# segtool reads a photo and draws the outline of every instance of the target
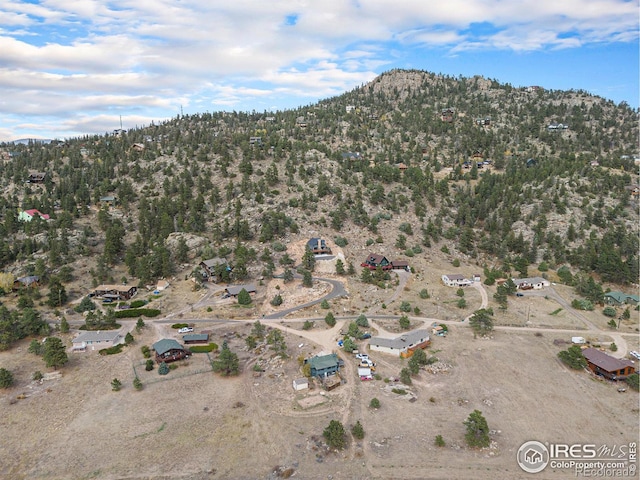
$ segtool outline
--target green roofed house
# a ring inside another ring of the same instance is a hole
[[[180,343],[173,339],[163,339],[153,344],[153,349],[156,353],[155,358],[157,363],[168,363],[186,358],[189,354]]]
[[[311,371],[310,373],[312,377],[334,375],[339,370],[339,363],[337,354],[333,353],[327,355],[315,356],[305,360],[305,363],[309,363],[311,367]]]
[[[637,295],[632,295],[617,291],[612,291],[604,294],[604,301],[609,305],[620,306],[625,304],[636,305],[640,304],[640,297]]]

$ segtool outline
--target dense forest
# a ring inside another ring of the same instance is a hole
[[[182,115],[159,124],[48,143],[8,144],[0,145],[0,269],[16,277],[37,274],[44,283],[51,276],[63,282],[73,275],[72,263],[83,258],[94,258],[93,284],[111,281],[112,266],[122,263],[140,285],[171,274],[193,254],[194,238],[201,258],[223,257],[233,264],[233,281],[272,273],[286,239],[310,228],[355,244],[391,231],[397,246],[409,256],[428,255],[430,250],[444,248],[484,265],[520,271],[533,264],[541,271],[566,267],[576,276],[593,276],[597,281],[619,284],[637,283],[639,242],[637,181],[638,113],[624,103],[618,104],[582,91],[552,91],[537,87],[519,88],[480,77],[448,77],[421,71],[393,70],[345,94],[293,110],[273,112],[222,112]],[[33,208],[51,217],[20,221],[20,212]],[[27,181],[34,172],[46,173],[41,183]]]

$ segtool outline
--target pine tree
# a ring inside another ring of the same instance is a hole
[[[488,447],[490,443],[489,432],[489,428],[486,420],[480,410],[474,410],[463,424],[466,426],[467,431],[465,435],[465,438],[469,446],[474,447]]]
[[[52,307],[59,307],[63,305],[67,302],[67,293],[65,288],[57,277],[53,276],[50,280],[49,287],[49,291],[47,304]]]
[[[115,378],[111,381],[112,391],[118,391],[121,389],[122,385],[121,381],[119,379]]]
[[[53,367],[54,370],[68,362],[68,358],[65,347],[61,339],[56,337],[49,337],[44,341],[43,358],[47,367]]]
[[[237,375],[239,372],[239,360],[237,354],[236,354],[230,350],[226,341],[224,341],[218,359],[212,362],[212,367],[214,371],[223,375],[224,376],[228,376]]]

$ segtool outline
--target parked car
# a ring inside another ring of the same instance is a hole
[[[182,334],[187,333],[193,332],[195,330],[191,327],[183,327],[178,330],[178,333]]]
[[[518,297],[523,297],[524,295],[523,293],[519,292],[517,292],[516,295]]]
[[[358,359],[363,360],[367,360],[369,359],[368,354],[357,354],[354,356]]]
[[[369,333],[364,333],[363,335],[362,333],[361,339],[369,339],[371,338],[371,334]]]

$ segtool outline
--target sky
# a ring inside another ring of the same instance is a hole
[[[0,0],[0,142],[26,138],[59,139],[111,132],[120,127],[128,129],[161,122],[179,115],[221,111],[273,111],[300,107],[349,91],[394,68],[409,68],[455,76],[481,75],[516,87],[536,85],[551,89],[579,89],[639,108],[639,0],[123,0]]]

